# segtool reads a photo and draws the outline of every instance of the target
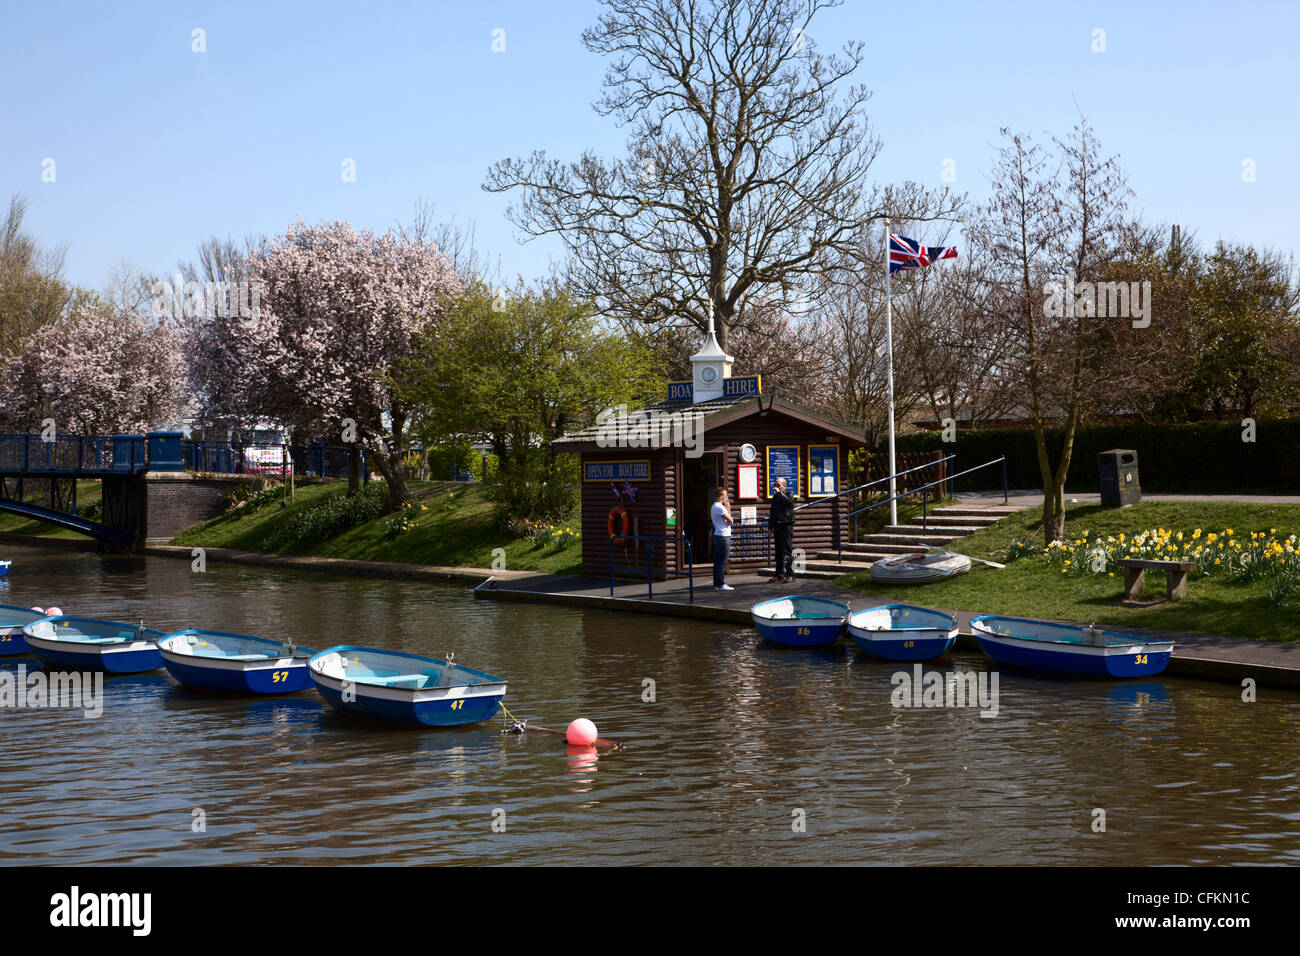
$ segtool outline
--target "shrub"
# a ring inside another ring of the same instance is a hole
[[[1271,606],[1278,608],[1300,607],[1300,564],[1291,562],[1275,564],[1268,576],[1266,599]]]
[[[241,480],[226,492],[226,511],[236,511],[241,515],[250,514],[269,504],[282,500],[284,492],[280,483],[261,478]]]
[[[1042,553],[1043,549],[1035,536],[1013,539],[1004,550],[1005,561],[1011,563],[1026,557],[1030,557]]]
[[[341,491],[313,502],[294,513],[263,540],[263,550],[278,551],[290,545],[314,545],[336,537],[356,527],[382,517],[385,513],[387,498],[386,486],[379,482],[372,482],[360,494],[350,497]]]
[[[412,504],[391,515],[386,519],[387,537],[392,538],[412,529],[423,512],[427,512],[428,508],[424,505]]]

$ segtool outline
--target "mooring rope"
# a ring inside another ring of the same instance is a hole
[[[502,711],[503,721],[503,734],[518,733],[526,732],[527,726],[526,722],[515,717],[502,702],[500,705]]]

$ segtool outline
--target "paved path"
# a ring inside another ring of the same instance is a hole
[[[475,590],[475,596],[482,599],[533,601],[747,624],[751,623],[749,608],[760,600],[790,593],[791,587],[804,596],[831,598],[857,609],[898,601],[898,597],[871,596],[840,588],[827,581],[805,579],[792,586],[779,585],[757,575],[728,575],[733,592],[715,592],[706,578],[696,577],[694,603],[689,600],[688,581],[684,578],[653,582],[653,599],[648,598],[646,581],[617,581],[611,596],[608,578],[527,574],[508,580],[493,579]],[[1247,676],[1263,683],[1300,688],[1300,645],[1124,626],[1121,631],[1154,640],[1174,640],[1176,647],[1167,673],[1239,682]],[[958,646],[977,648],[970,630],[970,619],[980,612],[946,610],[955,614],[963,634]],[[919,594],[911,599],[920,603]]]
[[[1011,490],[1004,506],[1002,491],[978,492],[967,492],[960,494],[954,503],[964,507],[1009,507],[1020,508],[1041,507],[1045,496],[1041,490]],[[1275,504],[1285,504],[1300,505],[1300,495],[1236,495],[1143,493],[1142,501],[1192,501],[1212,503]],[[1066,492],[1066,501],[1093,504],[1100,504],[1100,493],[1074,493]]]

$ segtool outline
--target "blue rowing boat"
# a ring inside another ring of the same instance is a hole
[[[0,563],[0,578],[6,577],[9,572],[12,562],[9,560],[2,560]]]
[[[1152,641],[1126,634],[1103,631],[1098,628],[982,614],[973,619],[971,627],[983,652],[997,663],[1030,670],[1069,675],[1111,677],[1142,677],[1160,673],[1168,664],[1174,645],[1168,641]]]
[[[751,608],[751,617],[761,636],[769,642],[786,646],[822,646],[834,643],[842,633],[849,610],[848,605],[825,599],[796,595],[778,598],[758,603]]]
[[[198,629],[188,629],[164,636],[158,643],[165,669],[179,682],[194,689],[234,693],[285,694],[305,690],[312,685],[307,663],[314,650],[264,638]]]
[[[22,631],[23,627],[46,616],[45,612],[18,606],[0,605],[0,656],[15,656],[29,653],[29,649]]]
[[[105,671],[111,673],[140,673],[158,669],[163,663],[157,643],[163,632],[142,626],[103,620],[59,616],[42,618],[25,626],[22,631],[31,653],[47,667],[69,670]]]
[[[864,652],[873,656],[890,660],[926,660],[943,656],[952,648],[959,633],[955,617],[943,612],[901,603],[895,603],[856,611],[850,615],[847,622],[849,633],[857,647]]]
[[[349,714],[403,724],[446,727],[478,723],[494,716],[506,692],[506,683],[493,676],[445,661],[399,652],[345,645],[325,650],[309,658],[308,669],[316,688],[332,707]]]

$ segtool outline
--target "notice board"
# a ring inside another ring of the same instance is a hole
[[[795,498],[802,497],[803,489],[801,479],[801,462],[800,445],[782,446],[766,446],[766,480],[767,498],[775,492],[775,482],[780,478],[785,478],[787,482],[787,491]]]

